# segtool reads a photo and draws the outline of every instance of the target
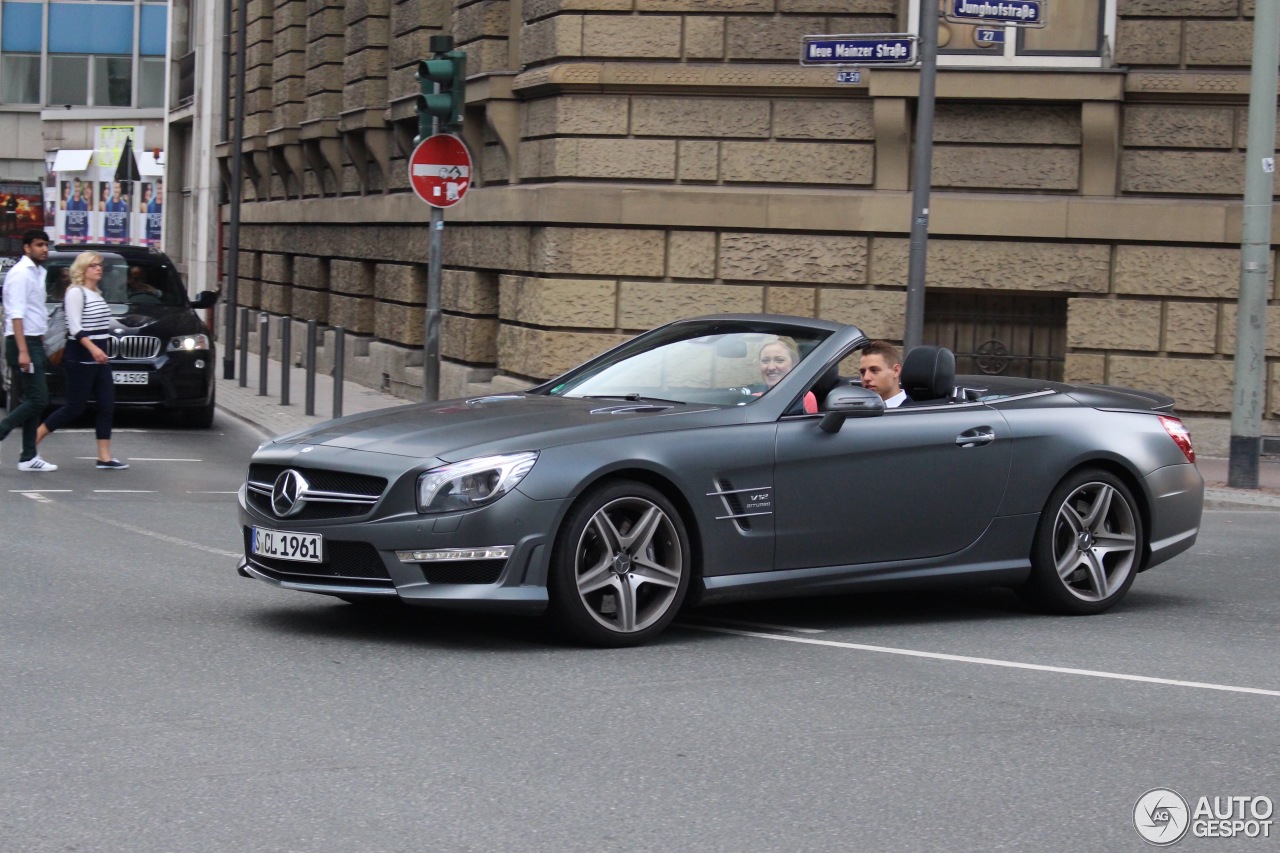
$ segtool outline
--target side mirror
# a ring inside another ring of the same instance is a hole
[[[201,309],[213,307],[218,302],[220,297],[217,291],[206,290],[201,292],[191,303],[192,309]]]
[[[860,418],[880,416],[885,412],[884,402],[876,392],[861,386],[838,386],[827,394],[824,405],[826,412],[820,421],[819,426],[825,433],[837,433],[847,418]]]

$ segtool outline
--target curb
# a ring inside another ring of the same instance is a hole
[[[1209,510],[1280,511],[1280,495],[1263,492],[1255,493],[1249,490],[1205,488],[1204,509]]]

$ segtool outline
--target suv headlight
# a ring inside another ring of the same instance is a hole
[[[178,351],[185,351],[206,350],[210,349],[209,338],[206,334],[196,334],[194,335],[176,336],[171,339],[167,348],[169,352]]]
[[[418,512],[423,513],[442,513],[472,509],[492,502],[511,490],[528,474],[539,456],[536,452],[523,452],[515,454],[481,457],[447,465],[427,471],[419,477],[417,492]]]

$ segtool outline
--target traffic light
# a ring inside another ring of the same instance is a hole
[[[417,109],[419,124],[419,142],[432,134],[432,118],[439,119],[441,130],[461,126],[465,107],[466,55],[463,51],[449,50],[435,53],[433,59],[419,61],[416,78],[421,89],[417,99]]]

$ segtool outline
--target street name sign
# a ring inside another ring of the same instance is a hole
[[[999,23],[1009,26],[1040,28],[1046,25],[1047,0],[948,0],[944,17],[949,22],[965,24]]]
[[[472,159],[465,145],[455,136],[448,134],[435,134],[425,139],[416,146],[409,159],[409,176],[412,188],[421,199],[433,207],[447,208],[461,201],[470,185]]]
[[[918,63],[917,37],[910,34],[852,34],[848,35],[812,35],[803,37],[800,64],[810,66],[911,66]]]

